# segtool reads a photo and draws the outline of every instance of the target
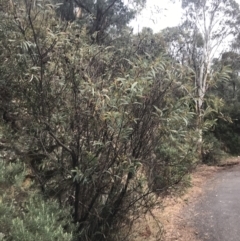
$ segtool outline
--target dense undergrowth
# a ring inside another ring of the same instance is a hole
[[[0,54],[2,61],[0,68],[1,117],[0,208],[0,232],[4,240],[79,240],[83,241],[120,240],[129,238],[122,230],[130,229],[135,219],[156,205],[157,196],[169,188],[180,183],[199,161],[199,129],[194,104],[195,89],[193,81],[195,74],[191,68],[182,65],[170,57],[163,44],[151,55],[146,52],[152,50],[144,35],[145,43],[127,28],[111,42],[98,42],[104,38],[89,34],[89,27],[85,22],[77,21],[67,22],[60,18],[57,6],[43,3],[34,8],[30,2],[10,4],[7,0],[2,0],[0,16]],[[220,138],[208,133],[203,145],[206,162],[219,159]],[[201,127],[207,133],[216,123],[216,108],[208,108]],[[116,36],[110,30],[105,41]]]

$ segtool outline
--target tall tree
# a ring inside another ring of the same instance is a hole
[[[191,36],[191,47],[189,50],[191,66],[195,72],[195,79],[196,97],[195,101],[196,105],[196,111],[198,118],[197,123],[197,127],[199,130],[199,141],[200,147],[202,142],[202,131],[201,127],[203,122],[204,103],[204,99],[210,83],[215,75],[214,75],[211,67],[213,59],[221,48],[223,48],[224,40],[234,32],[234,24],[239,16],[239,6],[237,2],[233,0],[200,0],[182,0],[182,6],[185,11],[184,16],[184,22],[182,26],[185,31]],[[197,44],[201,39],[201,45]]]
[[[119,31],[126,27],[128,23],[132,20],[139,11],[144,7],[146,0],[128,0],[127,2],[123,0],[67,0],[56,0],[54,1],[62,3],[60,10],[63,18],[67,20],[74,20],[77,14],[81,13],[82,20],[87,24],[89,33],[90,33],[95,41],[99,43],[103,42],[105,38],[111,29],[114,29]]]

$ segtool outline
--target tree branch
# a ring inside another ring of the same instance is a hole
[[[51,136],[52,136],[55,141],[62,147],[71,154],[73,154],[73,151],[58,139],[55,134],[51,131],[51,129],[50,125],[46,122],[43,123],[46,124],[48,131],[50,135]]]
[[[80,2],[78,0],[74,0],[74,1],[77,5],[79,7],[83,9],[89,13],[89,14],[93,14],[92,13],[89,9],[90,8],[88,8]]]
[[[115,4],[117,0],[115,0],[103,11],[103,15],[105,15],[110,8]]]

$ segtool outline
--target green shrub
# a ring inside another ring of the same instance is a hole
[[[52,232],[52,239],[71,238],[72,228],[66,233],[60,221],[64,213],[57,210],[60,205],[68,214],[64,220],[67,226],[71,220],[74,225],[78,240],[85,241],[114,240],[118,240],[117,234],[123,224],[149,209],[154,203],[151,193],[175,184],[190,170],[196,161],[195,156],[196,137],[192,125],[195,116],[189,109],[192,98],[193,88],[189,83],[193,76],[190,68],[184,68],[161,52],[152,59],[140,51],[138,56],[132,46],[107,46],[94,44],[86,29],[74,22],[68,24],[58,19],[51,5],[44,4],[31,8],[16,8],[0,21],[0,57],[5,60],[0,67],[1,78],[5,80],[0,82],[0,91],[4,90],[2,114],[4,122],[3,136],[12,146],[11,150],[17,159],[23,160],[24,165],[31,170],[35,183],[32,189],[38,194],[31,194],[30,190],[21,193],[21,186],[14,190],[25,197],[14,199],[9,210],[18,215],[13,218],[14,225],[8,234],[15,238],[30,240],[37,234],[45,240]],[[13,170],[8,178],[14,182],[17,172]],[[9,208],[4,201],[4,208]]]
[[[216,164],[220,162],[223,157],[226,157],[226,154],[224,150],[223,149],[223,144],[215,137],[214,133],[210,132],[206,133],[204,133],[203,138],[203,145],[202,149],[203,163],[212,164]]]
[[[69,215],[69,210],[59,207],[59,204],[55,201],[46,201],[37,193],[30,190],[25,190],[23,183],[26,174],[21,162],[12,163],[8,163],[1,160],[0,165],[1,174],[0,187],[0,233],[4,236],[4,240],[21,241],[30,241],[34,240],[45,241],[57,240],[68,241],[73,240],[73,234],[74,230],[70,222],[71,218]]]

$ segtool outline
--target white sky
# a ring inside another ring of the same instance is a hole
[[[152,28],[155,33],[167,27],[171,27],[175,26],[179,24],[181,19],[181,1],[177,0],[173,3],[169,0],[147,0],[147,4],[145,9],[142,12],[140,16],[138,16],[136,20],[132,21],[130,25],[134,28],[134,32],[139,32],[144,27],[148,27]]]

